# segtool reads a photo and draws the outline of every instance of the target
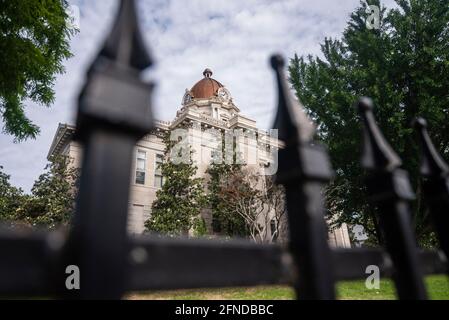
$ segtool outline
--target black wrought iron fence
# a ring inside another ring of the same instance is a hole
[[[112,31],[100,53],[87,73],[87,81],[80,95],[76,137],[84,146],[81,181],[73,226],[67,238],[57,232],[24,234],[5,230],[0,232],[0,296],[44,296],[83,299],[120,299],[127,292],[161,289],[250,286],[273,284],[293,285],[299,299],[334,299],[336,281],[365,278],[366,266],[378,265],[382,276],[394,278],[399,299],[427,299],[423,278],[426,274],[448,273],[449,235],[449,168],[435,150],[422,119],[415,121],[422,145],[421,169],[425,194],[441,245],[441,251],[420,251],[417,247],[411,224],[409,203],[414,197],[406,172],[400,169],[401,161],[384,138],[374,119],[372,102],[366,98],[359,100],[358,107],[364,127],[364,148],[361,165],[368,171],[367,184],[371,203],[376,207],[385,242],[385,249],[332,249],[328,246],[322,189],[333,177],[326,149],[313,141],[313,130],[302,109],[290,95],[289,86],[283,73],[284,63],[280,56],[273,56],[271,62],[278,84],[279,102],[275,128],[279,129],[279,138],[285,142],[285,148],[279,151],[279,169],[276,181],[285,186],[290,238],[288,247],[262,245],[241,241],[227,241],[165,239],[146,236],[128,236],[126,231],[130,174],[133,146],[153,128],[153,117],[149,103],[152,86],[140,80],[140,72],[151,65],[151,59],[145,48],[138,26],[134,1],[123,0]],[[79,290],[66,290],[66,268],[69,264],[79,266],[81,273],[81,286]]]

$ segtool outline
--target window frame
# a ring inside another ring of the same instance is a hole
[[[163,164],[164,160],[164,155],[159,153],[155,153],[154,164],[154,174],[153,178],[154,182],[153,183],[153,187],[160,189],[163,185],[163,179],[162,170],[160,169],[158,169],[158,165],[161,164]],[[160,185],[155,183],[158,181],[160,181]],[[162,160],[159,163],[158,159]]]
[[[135,176],[134,183],[137,185],[144,186],[146,185],[146,181],[147,161],[147,152],[141,149],[138,149],[136,153],[135,160]],[[143,170],[139,168],[139,160],[143,160]],[[139,173],[143,175],[143,180],[142,182],[138,181],[139,177]],[[143,158],[139,158],[142,153],[144,156]]]

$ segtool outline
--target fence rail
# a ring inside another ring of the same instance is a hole
[[[367,184],[371,196],[368,200],[376,206],[381,228],[386,241],[386,249],[331,249],[327,242],[324,199],[321,191],[333,176],[326,149],[313,141],[314,128],[300,106],[290,94],[282,57],[273,55],[271,62],[277,80],[279,103],[275,125],[285,146],[279,153],[279,169],[276,182],[285,185],[290,236],[288,248],[277,245],[263,245],[242,241],[177,239],[143,236],[127,236],[126,228],[132,151],[136,142],[153,129],[154,120],[149,105],[152,85],[141,81],[139,74],[152,64],[139,32],[134,1],[122,0],[114,26],[101,51],[88,71],[86,83],[80,95],[76,137],[84,146],[81,182],[72,228],[68,235],[55,232],[40,232],[20,233],[0,229],[0,296],[49,296],[80,299],[120,299],[126,292],[162,289],[249,286],[267,284],[287,284],[293,286],[299,299],[335,299],[335,281],[364,278],[367,265],[378,265],[382,276],[393,277],[400,299],[425,299],[427,295],[423,283],[424,274],[448,273],[449,235],[449,168],[435,150],[422,119],[417,121],[415,126],[422,144],[421,169],[426,199],[435,222],[442,251],[420,251],[417,247],[411,224],[409,203],[414,197],[406,172],[400,169],[401,161],[387,142],[375,122],[372,102],[365,98],[359,101],[358,106],[364,128],[364,150],[361,164],[368,171]],[[82,273],[81,290],[71,291],[65,289],[65,268],[69,265],[78,265]]]
[[[145,236],[136,236],[132,240],[128,256],[129,265],[128,270],[129,277],[125,286],[127,291],[132,292],[149,290],[186,289],[194,288],[248,286],[276,284],[293,285],[297,279],[292,256],[288,249],[277,245],[262,245],[240,240],[226,241],[186,239],[174,239]],[[0,242],[0,273],[0,296],[51,296],[57,294],[57,271],[61,266],[59,259],[62,254],[64,236],[58,232],[46,233],[35,233],[18,235],[6,230],[1,233]],[[391,277],[394,273],[394,267],[391,258],[383,249],[333,249],[331,255],[334,278],[338,281],[360,279],[366,277],[366,266],[373,265],[379,266],[381,277]],[[440,274],[446,271],[447,262],[444,253],[437,251],[420,251],[419,260],[425,274]]]

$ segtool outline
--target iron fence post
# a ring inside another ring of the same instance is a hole
[[[362,158],[362,166],[369,172],[366,181],[370,201],[376,206],[381,229],[385,242],[386,248],[392,259],[395,270],[393,276],[396,286],[399,299],[426,299],[427,297],[423,281],[423,276],[417,250],[416,241],[412,227],[409,201],[414,200],[414,194],[406,171],[399,169],[402,163],[400,159],[385,139],[376,123],[373,112],[373,102],[368,98],[361,98],[358,103],[358,109],[364,125],[364,140]]]
[[[127,236],[127,218],[133,150],[137,141],[152,129],[153,118],[149,107],[151,86],[141,81],[139,77],[141,70],[151,65],[151,60],[146,50],[138,28],[135,4],[133,0],[122,0],[112,31],[107,39],[103,48],[89,70],[86,83],[80,95],[76,137],[84,146],[80,187],[72,230],[66,249],[65,264],[73,264],[79,266],[81,278],[81,289],[73,294],[75,298],[88,299],[120,299],[126,287],[126,272],[128,263],[129,247]]]
[[[321,146],[312,143],[314,128],[299,104],[294,101],[289,92],[289,87],[283,71],[284,61],[282,57],[276,55],[271,58],[271,63],[276,75],[278,87],[279,102],[276,120],[274,126],[278,131],[278,138],[285,143],[285,147],[279,151],[279,164],[276,179],[278,184],[285,185],[290,237],[290,249],[297,266],[297,275],[298,279],[295,284],[296,293],[299,299],[335,299],[334,278],[331,260],[331,252],[327,240],[327,226],[325,220],[324,198],[322,194],[324,185],[329,182],[333,174],[331,169],[326,150]]]
[[[427,122],[422,118],[417,118],[414,122],[414,126],[420,142],[421,148],[421,160],[420,171],[422,178],[422,186],[425,199],[429,208],[432,219],[441,247],[447,258],[449,257],[449,167],[438,152],[434,146],[427,130]],[[447,271],[449,275],[449,265]]]

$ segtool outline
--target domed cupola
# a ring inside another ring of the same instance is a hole
[[[203,71],[204,78],[197,82],[190,90],[186,90],[183,100],[183,105],[187,104],[194,100],[199,100],[217,98],[224,102],[230,101],[231,97],[229,91],[218,81],[212,78],[213,72],[208,68]]]

